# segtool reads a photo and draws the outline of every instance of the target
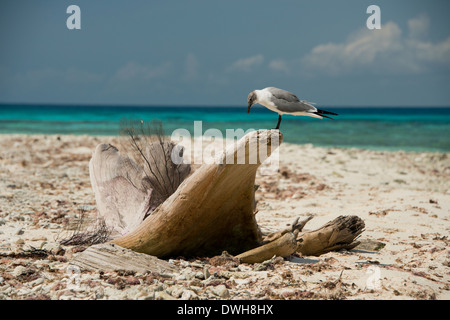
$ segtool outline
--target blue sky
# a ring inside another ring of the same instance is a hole
[[[125,105],[213,105],[234,106],[245,105],[248,92],[272,85],[292,91],[302,99],[313,101],[322,106],[436,106],[450,105],[450,2],[445,0],[418,1],[410,0],[382,1],[347,0],[289,1],[97,1],[93,0],[43,1],[1,0],[0,8],[0,103],[51,103]],[[81,30],[70,30],[66,28],[67,8],[72,3],[81,8]],[[370,30],[366,28],[367,6],[377,4],[381,10],[381,30]]]

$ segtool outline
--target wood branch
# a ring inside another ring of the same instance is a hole
[[[263,239],[262,244],[264,244],[273,241],[277,239],[286,233],[291,232],[295,234],[296,235],[301,231],[308,221],[309,221],[313,218],[312,214],[305,219],[298,223],[299,218],[296,218],[292,224],[290,228],[287,228],[281,231],[280,231],[263,236]]]
[[[259,263],[267,260],[273,257],[273,256],[286,257],[294,253],[297,248],[297,244],[295,234],[291,232],[285,233],[275,240],[253,249],[240,254],[236,256],[240,262],[245,263]]]
[[[209,256],[218,254],[225,250],[232,254],[236,254],[253,248],[259,245],[261,241],[261,234],[254,216],[254,185],[256,172],[261,163],[267,159],[260,154],[269,155],[281,144],[282,136],[278,130],[264,130],[251,132],[239,140],[235,148],[228,149],[214,164],[204,164],[182,183],[177,190],[132,232],[112,241],[123,247],[161,257],[178,256]],[[242,161],[242,154],[245,158],[245,164],[236,164]]]
[[[264,238],[263,245],[238,255],[240,262],[247,263],[260,263],[274,256],[286,257],[297,251],[303,255],[309,255],[318,256],[327,252],[336,250],[345,249],[350,250],[358,245],[360,241],[355,241],[363,231],[364,227],[364,223],[358,216],[341,216],[329,222],[317,230],[300,233],[307,222],[313,218],[312,215],[298,223],[298,217],[290,228],[270,234]]]
[[[113,244],[100,244],[98,245],[94,245],[82,252],[75,255],[70,264],[78,267],[83,270],[94,271],[103,271],[107,272],[120,270],[137,272],[142,273],[150,272],[167,273],[174,273],[178,271],[177,267],[164,260],[159,259],[156,257],[145,254],[138,253]]]
[[[332,251],[343,249],[349,250],[355,247],[360,243],[356,240],[364,230],[365,225],[362,219],[354,215],[352,216],[340,216],[324,225],[318,229],[298,234],[297,238],[298,246],[297,251],[303,255],[308,256],[308,255],[317,256]]]

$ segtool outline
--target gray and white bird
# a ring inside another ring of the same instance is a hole
[[[279,117],[277,125],[275,129],[279,129],[281,121],[281,116],[284,114],[308,116],[322,119],[323,117],[333,119],[325,115],[338,115],[335,113],[318,109],[312,105],[313,103],[303,100],[299,100],[295,94],[285,90],[273,87],[268,87],[261,90],[253,90],[248,96],[248,114],[251,108],[254,104],[258,103],[273,111],[278,113]]]

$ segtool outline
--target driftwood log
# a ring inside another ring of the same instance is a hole
[[[305,255],[319,255],[328,251],[345,248],[349,249],[359,244],[355,240],[364,229],[364,223],[356,216],[340,217],[313,231],[301,232],[304,226],[312,217],[308,217],[300,223],[296,220],[290,228],[268,235],[262,234],[255,218],[256,211],[254,198],[256,173],[258,168],[282,142],[282,133],[277,130],[262,130],[249,133],[239,140],[234,148],[228,149],[216,159],[216,163],[202,165],[187,178],[190,169],[188,165],[175,165],[168,160],[168,152],[176,147],[172,143],[164,144],[164,148],[153,146],[136,148],[145,156],[143,150],[148,150],[146,158],[152,157],[153,161],[137,161],[119,153],[117,149],[110,145],[99,145],[94,153],[90,163],[91,180],[96,197],[99,214],[109,221],[116,231],[116,236],[110,243],[138,252],[164,258],[172,257],[213,256],[225,251],[237,256],[241,262],[253,263],[261,262],[276,256],[286,257],[296,252]],[[160,181],[170,184],[169,192],[161,192]],[[238,161],[245,154],[245,163],[240,165]],[[167,173],[164,177],[159,177],[157,172]],[[178,174],[177,179],[173,179],[174,173]],[[160,156],[165,161],[157,161]],[[252,154],[257,149],[257,155]],[[156,198],[152,198],[156,191]]]
[[[360,244],[360,242],[356,240],[364,230],[365,225],[362,219],[357,216],[340,216],[335,219],[327,223],[318,229],[298,234],[296,238],[298,245],[297,251],[303,255],[308,256],[310,255],[317,256],[331,251],[335,251],[343,249],[349,250],[354,248]]]
[[[315,230],[301,232],[306,223],[314,217],[311,215],[299,223],[297,218],[292,225],[292,227],[272,234],[266,235],[263,239],[262,245],[258,247],[240,254],[236,257],[242,262],[247,263],[255,263],[264,261],[270,259],[273,255],[284,257],[288,256],[296,252],[304,256],[318,256],[331,251],[335,251],[343,249],[349,250],[354,248],[361,243],[356,240],[364,230],[365,225],[362,219],[356,216],[340,216]]]
[[[260,153],[270,157],[272,151],[272,142],[276,140],[277,146],[282,137],[281,133],[277,130],[252,131],[237,142],[237,146],[226,151],[216,163],[203,165],[199,168],[179,186],[177,190],[132,232],[114,240],[113,243],[123,247],[161,257],[178,256],[204,256],[220,254],[223,250],[233,254],[237,254],[255,247],[261,243],[262,237],[255,218],[254,195],[254,183],[257,169],[266,158],[261,158]],[[254,162],[250,164],[251,153],[263,147],[265,152],[258,152]],[[238,159],[243,153],[247,160],[246,164],[238,164]]]
[[[119,270],[143,273],[150,272],[165,273],[169,274],[178,272],[177,267],[166,261],[150,255],[138,253],[128,249],[123,248],[113,244],[107,243],[94,245],[82,252],[75,255],[74,259],[69,263],[83,270],[94,271],[100,271],[110,272]]]

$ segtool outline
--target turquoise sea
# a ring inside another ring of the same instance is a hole
[[[210,128],[216,128],[222,131],[224,136],[227,129],[270,129],[276,126],[278,115],[260,106],[254,106],[248,115],[246,106],[238,107],[172,107],[101,106],[0,104],[0,134],[36,134],[119,135],[119,122],[124,118],[148,121],[156,118],[162,121],[165,133],[170,136],[174,129],[183,128],[189,130],[193,136],[194,128],[194,121],[202,121],[203,132]],[[450,107],[431,108],[407,107],[398,108],[376,107],[328,107],[324,109],[340,114],[334,120],[305,117],[284,116],[280,128],[284,136],[284,142],[299,144],[310,143],[317,146],[352,147],[383,150],[427,151],[450,152]]]

